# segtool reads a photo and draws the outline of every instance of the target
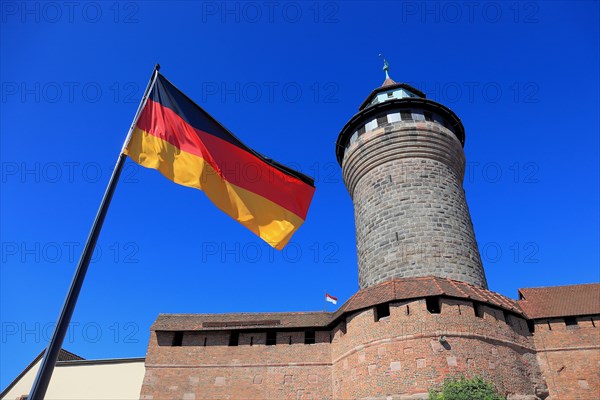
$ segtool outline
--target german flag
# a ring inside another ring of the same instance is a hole
[[[249,229],[276,249],[282,249],[305,220],[315,189],[313,179],[265,157],[248,147],[159,73],[150,92],[125,151],[130,158],[144,167],[156,169],[173,182],[202,190],[216,206]]]

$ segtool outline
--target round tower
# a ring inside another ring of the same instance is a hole
[[[397,83],[388,76],[388,64],[384,61],[385,80],[381,86],[373,91],[361,105],[357,114],[348,121],[338,136],[336,147],[337,159],[342,168],[344,180],[354,205],[360,288],[364,288],[392,278],[435,276],[463,281],[483,288],[487,285],[462,184],[465,170],[465,157],[463,149],[465,138],[464,126],[454,112],[440,103],[427,99],[424,93],[406,83]]]

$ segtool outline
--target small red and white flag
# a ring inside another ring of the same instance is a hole
[[[337,304],[337,297],[335,297],[326,293],[325,296],[326,296],[325,300],[328,302],[335,304]]]

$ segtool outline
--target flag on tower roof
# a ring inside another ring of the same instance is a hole
[[[315,189],[313,179],[301,173],[280,164],[260,154],[247,146],[164,77],[159,72],[124,153],[135,162],[145,167],[158,170],[166,177],[176,183],[202,190],[216,206],[277,249],[282,249],[305,220]],[[251,169],[252,176],[242,172]]]

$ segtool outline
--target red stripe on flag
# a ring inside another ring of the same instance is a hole
[[[197,129],[190,125],[172,110],[148,98],[147,103],[139,118],[137,126],[149,134],[164,140],[183,151],[202,157],[206,161],[227,181],[270,200],[305,220],[315,188],[296,178],[286,174],[243,149],[206,132]]]

